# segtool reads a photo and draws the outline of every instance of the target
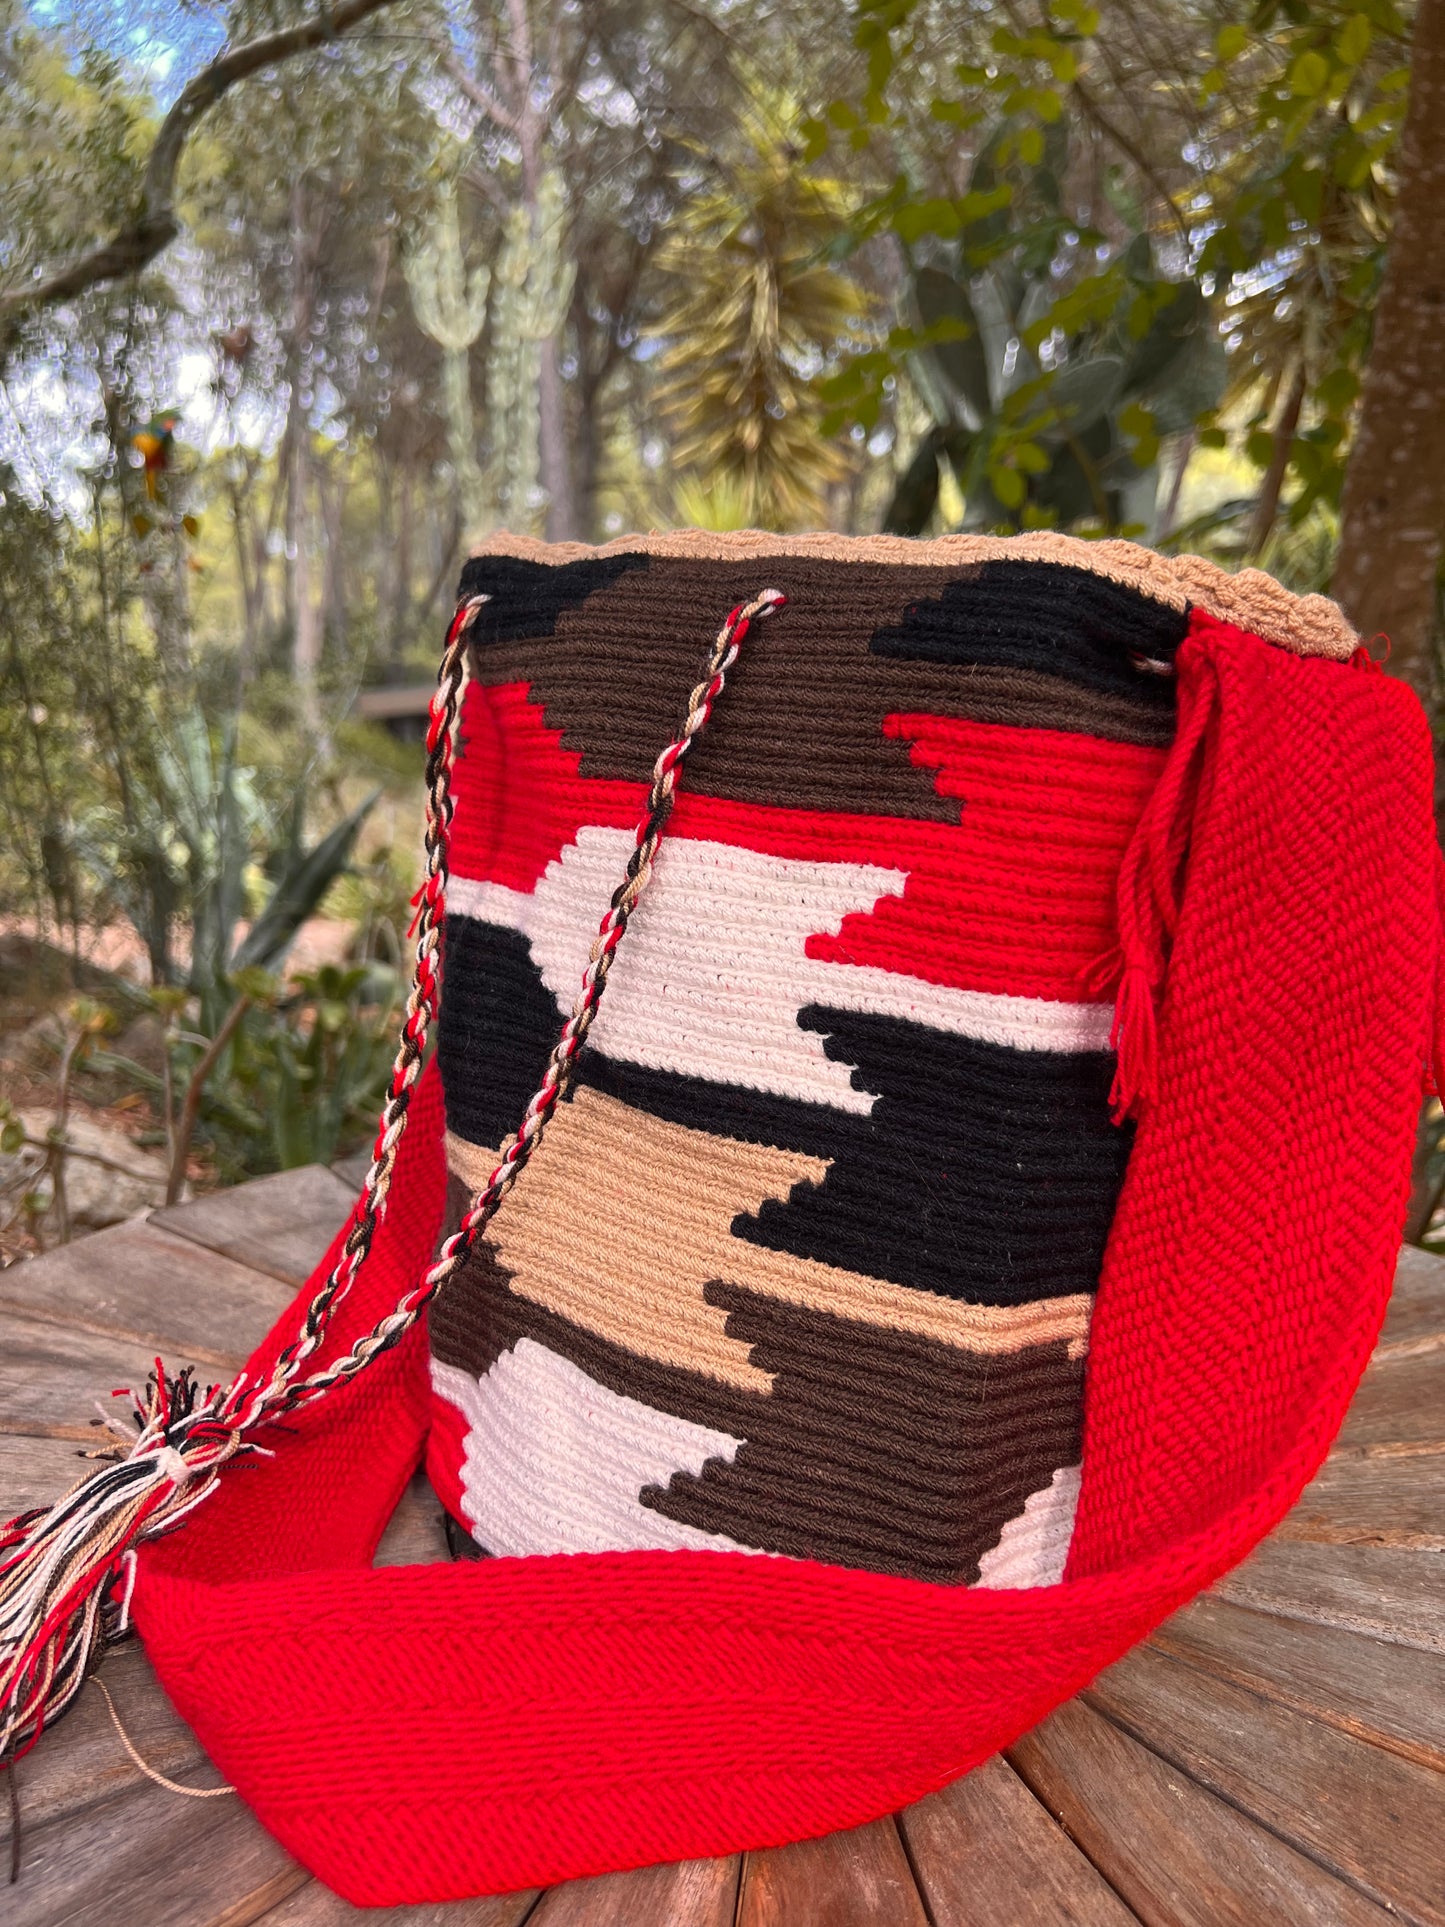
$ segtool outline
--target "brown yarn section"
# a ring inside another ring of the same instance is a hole
[[[917,707],[930,713],[1007,726],[1049,729],[1153,747],[1167,747],[1174,734],[1173,714],[1146,709],[1123,698],[1089,690],[1064,679],[1029,670],[976,664],[949,666],[949,683]]]
[[[715,1285],[708,1294],[729,1311],[728,1331],[752,1343],[755,1360],[773,1374],[774,1390],[732,1462],[711,1459],[698,1475],[676,1473],[665,1491],[644,1490],[643,1502],[672,1518],[774,1552],[948,1583],[975,1581],[980,1557],[1056,1469],[1079,1459],[1083,1368],[1064,1345],[1032,1346],[1006,1357],[977,1358],[909,1333],[856,1324],[803,1308],[766,1302],[732,1285]]]
[[[882,736],[883,717],[898,712],[955,716],[1015,726],[1044,727],[1155,746],[1170,741],[1173,716],[1147,699],[1100,693],[1033,669],[919,661],[870,651],[874,632],[901,624],[909,605],[938,593],[936,570],[860,567],[840,586],[834,565],[788,557],[776,564],[776,585],[788,598],[788,619],[753,637],[731,676],[730,700],[720,707],[689,765],[690,789],[750,803],[763,796],[776,806],[958,822],[960,802],[937,794],[930,773],[913,765],[907,743]],[[553,631],[541,640],[489,640],[473,654],[473,674],[484,684],[525,683],[585,776],[644,782],[675,718],[676,693],[697,671],[696,624],[689,612],[719,594],[714,565],[628,574],[557,615]]]
[[[481,1378],[500,1355],[528,1336],[621,1396],[745,1440],[732,1465],[710,1461],[699,1478],[677,1474],[666,1488],[646,1488],[642,1502],[667,1516],[766,1550],[955,1584],[976,1581],[980,1557],[1059,1467],[1079,1460],[1083,1365],[1063,1342],[1030,1346],[999,1358],[761,1298],[733,1284],[707,1286],[738,1342],[753,1345],[773,1384],[771,1394],[750,1392],[637,1355],[515,1294],[494,1257],[475,1247],[455,1285],[433,1308],[434,1355]]]
[[[486,1236],[514,1291],[633,1353],[750,1390],[766,1391],[769,1380],[731,1333],[712,1284],[723,1280],[766,1298],[982,1355],[1001,1356],[1044,1343],[1062,1343],[1074,1358],[1085,1351],[1093,1299],[1081,1292],[1013,1306],[984,1306],[860,1274],[733,1237],[731,1222],[769,1198],[786,1198],[795,1184],[821,1181],[828,1161],[671,1124],[584,1086],[553,1120],[546,1157],[528,1168]],[[448,1162],[468,1185],[489,1172],[495,1158],[448,1135]]]
[[[1048,561],[1093,571],[1180,609],[1191,604],[1301,654],[1347,660],[1359,641],[1341,609],[1325,596],[1293,594],[1261,571],[1249,568],[1233,575],[1200,556],[1163,556],[1122,539],[1091,542],[1050,531],[1007,537],[950,535],[923,541],[885,535],[854,537],[826,534],[784,537],[755,530],[721,534],[698,531],[628,535],[597,547],[579,543],[550,543],[500,530],[472,551],[553,564],[631,553],[734,562],[805,556],[829,563],[871,563],[939,569],[995,560]]]

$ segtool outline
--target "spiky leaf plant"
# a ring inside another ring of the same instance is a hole
[[[806,174],[789,145],[762,141],[755,152],[691,198],[661,253],[660,264],[674,292],[654,332],[663,340],[659,403],[674,438],[674,460],[694,489],[720,491],[733,519],[740,496],[747,522],[780,530],[815,525],[822,519],[825,491],[849,472],[842,446],[822,433],[818,374],[856,333],[868,305],[862,289],[827,258],[848,213],[843,185]]]

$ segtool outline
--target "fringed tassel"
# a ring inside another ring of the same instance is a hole
[[[1125,967],[1118,989],[1110,1042],[1116,1053],[1116,1066],[1109,1097],[1115,1123],[1122,1123],[1127,1116],[1137,1113],[1154,1094],[1158,1051],[1155,987],[1147,970],[1136,963]]]
[[[89,1476],[54,1506],[25,1513],[0,1529],[0,1763],[26,1753],[74,1699],[107,1635],[104,1613],[109,1583],[121,1570],[135,1541],[169,1531],[211,1494],[221,1467],[244,1446],[240,1434],[216,1415],[217,1388],[198,1395],[190,1372],[168,1379],[159,1361],[143,1398],[135,1399],[138,1429],[134,1443],[108,1448],[117,1460]]]
[[[1117,983],[1111,1045],[1118,1057],[1109,1099],[1115,1123],[1142,1115],[1156,1090],[1159,1054],[1159,1014],[1171,947],[1181,909],[1181,875],[1190,840],[1204,741],[1217,706],[1218,683],[1210,657],[1197,638],[1190,638],[1178,656],[1179,696],[1177,730],[1164,769],[1134,832],[1119,872],[1116,907],[1119,944],[1089,972],[1088,985],[1097,992]]]

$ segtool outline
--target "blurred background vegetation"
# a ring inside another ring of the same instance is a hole
[[[468,540],[498,526],[590,541],[657,524],[901,532],[1066,528],[1263,565],[1299,590],[1332,590],[1438,714],[1445,269],[1445,0],[857,0],[145,0],[0,0],[0,1072],[0,1256],[12,1257],[84,1223],[74,1174],[88,1158],[98,1222],[138,1173],[162,1192],[347,1152],[363,1141],[385,1074],[420,834],[417,705]],[[1427,1237],[1445,1192],[1439,1106],[1421,1140],[1411,1232]]]

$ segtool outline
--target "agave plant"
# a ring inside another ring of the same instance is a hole
[[[229,1005],[228,981],[239,971],[253,966],[272,971],[281,963],[300,925],[315,909],[349,860],[355,839],[379,792],[375,792],[316,844],[307,848],[301,835],[301,802],[295,805],[280,835],[248,769],[238,762],[234,727],[217,747],[198,707],[173,717],[157,737],[145,770],[133,773],[124,810],[97,808],[82,822],[76,840],[79,859],[127,916],[147,946],[157,982],[170,982],[176,973],[170,946],[172,921],[183,915],[191,925],[192,945],[189,986],[200,998],[208,1022],[217,1004]],[[246,932],[239,931],[246,909],[245,872],[259,852],[273,884],[267,903]]]
[[[909,372],[932,420],[900,480],[884,522],[892,533],[920,534],[939,503],[939,462],[948,462],[964,495],[966,528],[1078,527],[1154,534],[1160,440],[1190,427],[1218,402],[1224,379],[1223,352],[1201,288],[1192,280],[1171,281],[1161,273],[1149,235],[1137,233],[1105,274],[1060,291],[1055,240],[1069,229],[1061,186],[1067,165],[1066,134],[1051,128],[1052,164],[1036,170],[1030,187],[1042,206],[1028,230],[1013,232],[998,189],[995,141],[979,153],[963,205],[985,210],[962,227],[955,243],[913,271],[912,290],[921,330]]]

